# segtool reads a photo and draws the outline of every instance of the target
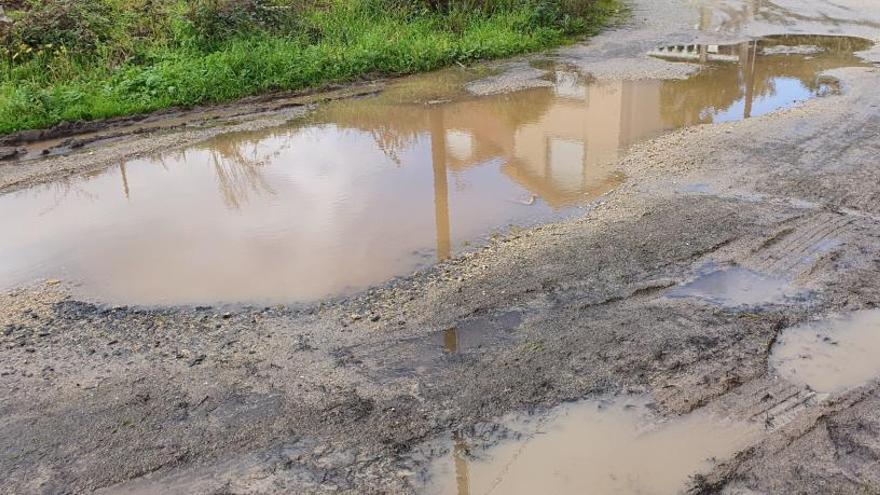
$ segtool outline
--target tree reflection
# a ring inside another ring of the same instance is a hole
[[[210,157],[224,202],[229,208],[238,209],[247,201],[250,194],[275,194],[263,175],[261,168],[273,155],[277,155],[278,151],[274,151],[265,156],[259,156],[256,143],[243,143],[231,140],[221,139],[214,143],[210,150]]]

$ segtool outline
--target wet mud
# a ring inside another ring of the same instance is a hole
[[[584,43],[540,55],[392,82],[380,93],[230,120],[226,126],[147,131],[53,156],[0,163],[2,236],[0,250],[0,491],[12,493],[468,493],[600,489],[600,493],[872,493],[880,491],[880,383],[871,357],[880,291],[880,242],[878,69],[869,62],[876,48],[852,37],[879,41],[880,11],[872,1],[673,1],[637,0],[629,23]]]

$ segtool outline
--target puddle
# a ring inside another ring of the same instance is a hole
[[[868,66],[866,62],[854,56],[854,52],[866,50],[872,46],[871,42],[858,38],[792,35],[765,37],[759,40],[730,45],[676,45],[659,47],[648,54],[656,57],[676,61],[709,64],[712,75],[707,75],[705,70],[696,76],[679,83],[683,86],[705,86],[705,80],[710,77],[725,79],[725,84],[715,80],[714,92],[697,90],[679,91],[677,98],[683,98],[682,106],[700,108],[689,112],[699,116],[698,121],[685,124],[726,122],[760,116],[782,108],[788,108],[817,95],[825,95],[836,91],[834,83],[817,77],[823,71],[846,66]],[[811,54],[802,54],[808,46]]]
[[[0,288],[26,284],[37,278],[60,278],[80,283],[81,296],[119,304],[280,303],[307,301],[350,293],[449,257],[495,231],[563,218],[619,186],[625,178],[613,168],[623,148],[683,126],[740,119],[788,106],[828,91],[828,83],[816,79],[819,70],[860,64],[837,39],[811,38],[796,41],[822,50],[812,55],[764,55],[754,47],[735,62],[711,62],[698,74],[685,81],[591,82],[562,66],[547,72],[550,86],[486,97],[467,96],[462,86],[486,73],[454,69],[402,80],[378,96],[329,102],[305,119],[275,129],[225,135],[180,151],[128,162],[85,178],[50,184],[0,196]]]
[[[468,359],[478,359],[482,356],[491,355],[492,351],[502,345],[511,345],[521,341],[524,335],[520,330],[521,324],[528,313],[523,310],[517,309],[489,315],[478,316],[459,321],[453,326],[427,334],[404,339],[393,339],[383,342],[372,343],[360,348],[357,354],[366,368],[376,371],[374,377],[379,380],[396,379],[403,377],[421,376],[450,366]],[[338,357],[343,360],[350,359],[346,352]]]
[[[794,382],[807,385],[815,391],[827,393],[839,392],[862,385],[880,375],[880,310],[867,310],[840,317],[807,323],[787,329],[778,338],[770,357],[771,366],[781,375]]]
[[[456,495],[489,494],[533,494],[537,493],[570,494],[672,494],[682,492],[691,476],[709,470],[716,459],[728,458],[757,439],[762,429],[756,424],[735,422],[701,412],[666,421],[658,421],[645,399],[617,399],[609,402],[589,401],[561,406],[544,416],[507,418],[502,425],[503,434],[493,433],[490,437],[503,436],[507,439],[482,438],[471,441],[455,434],[450,455],[436,461],[430,470],[427,493]],[[477,446],[488,442],[489,447]]]
[[[508,334],[516,329],[522,321],[523,313],[516,311],[508,311],[491,318],[477,318],[464,321],[455,326],[445,329],[442,333],[442,346],[444,351],[450,354],[456,354],[479,348],[483,346],[492,344],[509,337]]]
[[[780,303],[796,297],[803,296],[803,292],[794,288],[784,279],[767,276],[745,268],[737,266],[719,267],[713,264],[703,269],[699,275],[692,281],[667,292],[667,297],[678,298],[695,298],[702,299],[717,305],[729,307],[758,307]]]

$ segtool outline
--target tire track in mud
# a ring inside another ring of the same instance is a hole
[[[856,219],[846,215],[822,212],[798,221],[792,226],[788,226],[769,238],[750,256],[740,261],[742,265],[768,275],[792,280],[811,269],[820,258],[839,246],[851,231],[851,225]]]

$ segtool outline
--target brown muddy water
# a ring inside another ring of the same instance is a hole
[[[841,392],[864,384],[880,376],[880,310],[866,310],[835,318],[811,322],[785,330],[776,343],[771,354],[770,364],[782,376],[794,382],[803,384],[818,392],[827,393]]]
[[[445,259],[496,232],[572,215],[620,185],[625,177],[613,166],[627,146],[685,126],[742,119],[767,113],[828,92],[834,85],[816,76],[825,69],[861,64],[851,53],[867,47],[867,42],[843,38],[784,37],[732,46],[688,46],[659,49],[657,55],[704,64],[704,70],[687,80],[593,81],[564,66],[551,66],[546,75],[549,86],[481,98],[467,94],[464,84],[485,75],[485,71],[457,69],[402,80],[377,96],[329,102],[308,117],[284,127],[255,132],[224,135],[186,149],[120,163],[118,167],[84,177],[40,186],[0,196],[0,287],[14,287],[42,278],[60,278],[76,283],[81,296],[123,304],[163,304],[297,302],[350,293]]]
[[[690,477],[710,469],[716,459],[728,458],[757,439],[762,429],[757,423],[731,421],[702,411],[662,422],[652,413],[649,402],[642,398],[589,401],[561,406],[542,416],[512,416],[502,421],[502,428],[474,440],[458,434],[453,436],[449,455],[434,462],[424,492],[445,495],[528,494],[544,493],[565,494],[672,494],[681,492]]]

